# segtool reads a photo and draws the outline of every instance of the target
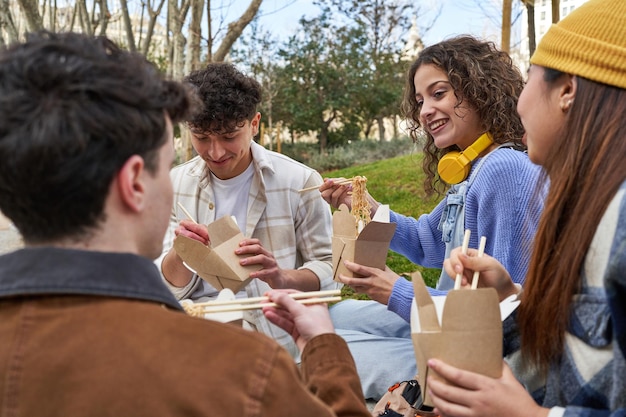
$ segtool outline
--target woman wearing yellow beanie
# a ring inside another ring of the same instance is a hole
[[[503,377],[495,379],[458,369],[434,359],[428,366],[451,384],[428,378],[426,388],[432,396],[437,411],[443,416],[626,416],[626,141],[626,0],[590,0],[550,29],[541,41],[532,59],[527,82],[518,102],[518,110],[526,131],[526,141],[530,158],[544,168],[544,185],[549,188],[520,305],[516,313],[504,321],[504,348],[508,365],[503,366]],[[472,250],[467,257],[456,248],[444,266],[449,274],[463,271],[466,278],[480,270],[482,284],[496,287],[501,299],[516,291],[505,269],[491,257],[477,258]]]

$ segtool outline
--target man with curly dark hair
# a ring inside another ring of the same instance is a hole
[[[261,100],[261,85],[229,63],[211,63],[205,68],[191,73],[185,79],[195,90],[204,105],[188,122],[192,144],[198,155],[189,161],[173,169],[171,173],[175,194],[169,229],[164,240],[164,251],[159,263],[165,281],[178,299],[204,300],[216,296],[218,291],[185,266],[173,247],[174,236],[181,235],[207,243],[211,240],[205,225],[224,216],[234,216],[245,238],[241,243],[238,254],[251,256],[242,258],[241,264],[261,266],[259,270],[251,273],[252,280],[241,292],[240,297],[258,297],[269,289],[290,288],[306,291],[338,288],[332,278],[331,225],[331,211],[317,193],[298,193],[300,189],[321,184],[323,179],[316,171],[283,155],[267,150],[252,139],[259,133],[261,115],[257,110]],[[247,324],[275,339],[297,357],[297,351],[288,335],[268,322],[258,310],[244,316]],[[180,207],[179,202],[194,219],[190,221]]]
[[[452,249],[462,245],[465,229],[471,230],[470,247],[477,248],[482,235],[486,237],[486,252],[506,265],[516,283],[523,284],[530,256],[530,248],[541,208],[533,205],[531,199],[540,170],[529,159],[522,141],[524,130],[516,110],[517,101],[523,87],[523,78],[508,54],[497,49],[495,44],[466,35],[448,39],[428,47],[419,53],[407,72],[403,105],[409,133],[414,141],[425,141],[423,167],[426,174],[425,187],[428,192],[441,191],[441,186],[450,186],[445,197],[432,212],[415,219],[392,211],[390,220],[398,225],[389,247],[419,265],[440,269]],[[340,277],[344,283],[369,296],[375,301],[346,300],[332,307],[331,315],[339,334],[345,335],[357,363],[366,395],[376,398],[384,393],[388,386],[402,379],[410,379],[416,371],[409,325],[411,306],[414,297],[412,284],[389,269],[385,271],[348,263],[347,268],[366,278],[355,279]],[[342,203],[352,206],[348,187],[336,185],[334,180],[328,180],[320,189],[324,198],[335,207]],[[435,289],[430,289],[434,295],[444,295],[455,283],[443,270]],[[368,193],[372,216],[380,204]]]
[[[58,34],[45,32],[29,35],[26,41],[0,50],[0,209],[11,218],[23,236],[26,247],[0,257],[0,414],[25,416],[302,416],[369,416],[352,359],[344,341],[334,333],[326,306],[302,306],[283,291],[270,291],[269,298],[281,308],[265,307],[262,312],[292,335],[303,354],[302,375],[288,352],[264,335],[225,324],[187,316],[162,279],[152,260],[159,256],[172,205],[173,190],[169,175],[174,156],[172,123],[185,119],[194,101],[189,89],[180,83],[163,79],[157,68],[139,54],[121,50],[108,39],[72,33]]]

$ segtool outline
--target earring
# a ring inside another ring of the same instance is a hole
[[[561,103],[560,106],[560,107],[563,112],[567,112],[571,106],[573,102],[572,98],[565,103]]]

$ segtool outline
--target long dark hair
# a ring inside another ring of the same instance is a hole
[[[518,321],[522,338],[522,356],[545,372],[550,364],[559,359],[563,353],[565,333],[569,324],[572,300],[581,287],[581,279],[585,258],[604,212],[622,183],[626,180],[624,161],[626,150],[626,90],[577,77],[577,88],[575,100],[568,112],[566,123],[550,150],[543,165],[545,171],[544,184],[549,180],[549,191],[535,237],[535,244],[528,271],[523,298],[518,313]],[[553,70],[546,70],[544,81],[549,85],[565,74]]]

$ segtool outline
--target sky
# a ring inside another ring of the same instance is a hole
[[[500,34],[499,24],[498,20],[500,11],[495,4],[501,4],[500,0],[491,5],[484,0],[420,0],[422,10],[426,12],[423,16],[425,26],[432,21],[437,6],[441,5],[442,10],[431,30],[421,36],[427,46],[452,36],[460,34],[471,34],[486,39],[498,42]],[[310,18],[319,14],[318,8],[314,6],[312,0],[264,0],[261,10],[260,24],[277,36],[285,39],[296,31],[299,20],[303,15]],[[247,7],[247,1],[239,0],[233,4],[242,8]]]

